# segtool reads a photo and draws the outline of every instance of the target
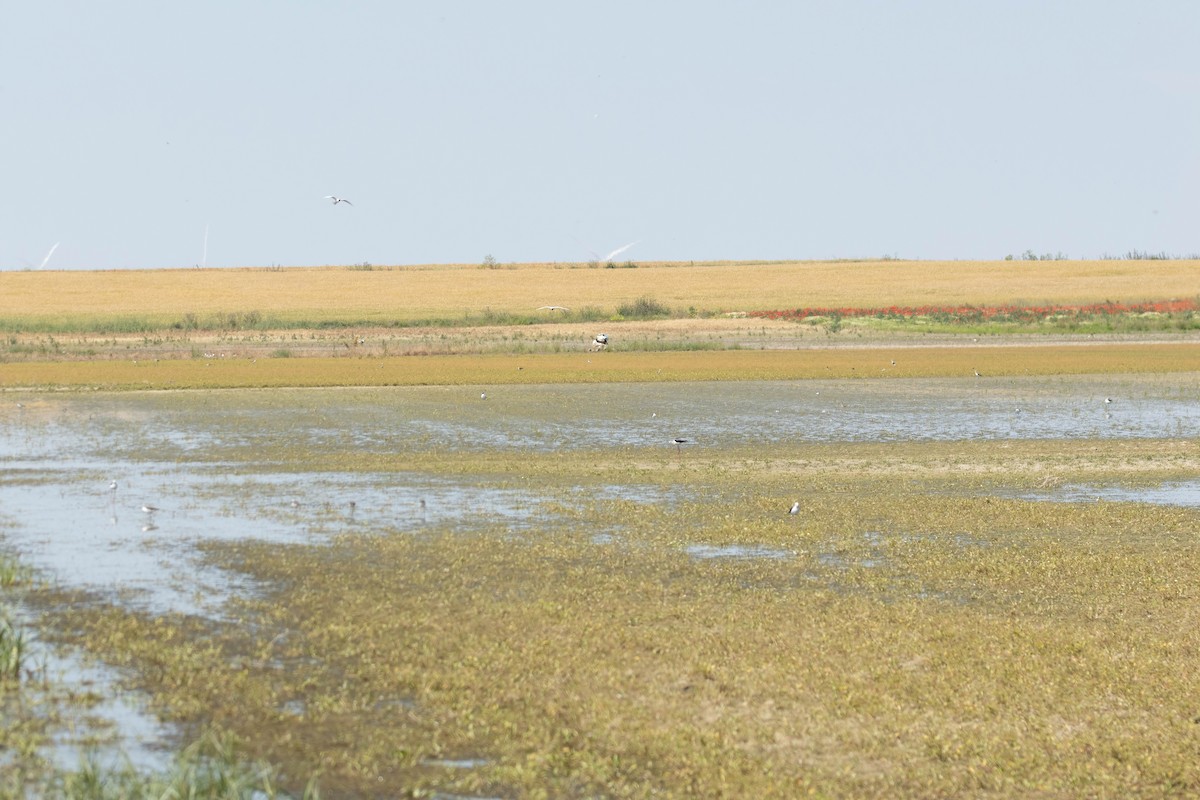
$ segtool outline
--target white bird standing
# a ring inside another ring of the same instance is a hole
[[[335,196],[329,195],[331,196],[325,196],[325,199],[331,199],[332,204],[336,205],[340,203],[344,203],[353,207],[353,203],[346,199]]]
[[[789,515],[795,515],[799,513],[800,508],[800,504],[797,500],[796,502],[794,502],[789,511]]]

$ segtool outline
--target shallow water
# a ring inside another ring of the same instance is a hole
[[[673,449],[672,437],[686,437],[688,448],[729,447],[756,443],[1174,437],[1200,437],[1200,383],[1194,375],[1175,376],[762,382],[399,388],[23,395],[21,408],[9,397],[0,402],[0,543],[65,586],[105,590],[134,606],[219,617],[230,594],[255,590],[199,563],[195,546],[204,540],[251,538],[284,543],[322,541],[334,536],[501,524],[515,531],[560,524],[550,507],[571,500],[571,491],[515,489],[467,476],[455,479],[414,473],[294,472],[264,455],[283,450],[329,454],[575,450],[638,447]],[[612,485],[588,491],[589,497],[658,505],[693,498],[662,487]],[[1145,490],[1108,490],[1107,499],[1200,504],[1200,484]],[[694,544],[685,550],[694,559],[788,558],[794,554],[766,547]],[[1038,494],[1037,499],[1068,499],[1101,493],[1093,486]],[[151,720],[119,719],[123,730],[153,730]],[[581,531],[604,543],[613,532],[598,529]],[[83,681],[108,680],[98,673],[76,670]],[[823,553],[820,564],[837,568],[837,556]]]
[[[690,556],[697,559],[784,559],[793,557],[795,553],[791,551],[768,547],[764,545],[727,545],[693,544],[684,548],[685,552]]]
[[[0,413],[0,456],[22,452],[28,456],[88,451],[138,460],[221,459],[223,454],[276,446],[369,453],[451,450],[539,450],[662,445],[681,435],[697,446],[731,446],[766,441],[830,442],[1045,438],[1141,438],[1200,435],[1200,407],[1196,377],[1186,376],[1088,376],[1029,378],[622,384],[488,387],[487,400],[479,399],[480,387],[423,387],[139,393],[41,398],[18,412]]]
[[[200,568],[192,556],[196,541],[249,538],[306,543],[341,534],[500,523],[518,529],[551,520],[545,504],[570,500],[465,477],[450,479],[418,473],[295,472],[260,456],[285,449],[324,454],[603,448],[639,446],[672,450],[671,437],[689,438],[686,449],[780,442],[898,441],[1200,436],[1200,383],[1194,375],[1171,376],[1039,378],[620,384],[487,387],[486,401],[477,387],[441,387],[30,395],[0,411],[0,520],[10,527],[5,538],[27,563],[52,573],[62,583],[118,591],[129,600],[155,608],[216,614],[228,591],[221,576]],[[652,504],[676,502],[683,495],[660,487],[610,485],[588,496]]]
[[[1046,491],[1022,493],[1017,496],[1023,499],[1057,502],[1085,502],[1089,501],[1132,502],[1188,507],[1200,507],[1200,481],[1173,481],[1150,486],[1132,488],[1119,486],[1091,485],[1067,485]]]

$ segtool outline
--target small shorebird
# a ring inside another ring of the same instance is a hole
[[[332,204],[336,205],[342,203],[353,206],[353,203],[346,199],[335,196],[329,195],[331,196],[325,196],[325,199],[331,199]]]
[[[677,452],[680,449],[682,444],[690,442],[687,438],[675,437],[670,441],[675,444],[677,448]]]
[[[148,505],[142,505],[140,510],[144,513],[151,515],[161,510],[160,508],[154,506]]]
[[[789,511],[789,515],[795,515],[799,513],[800,508],[800,504],[797,500],[796,502],[794,502]]]

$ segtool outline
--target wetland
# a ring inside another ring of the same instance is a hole
[[[1187,794],[1199,787],[1200,689],[1192,669],[1200,640],[1196,596],[1200,377],[1183,374],[320,388],[61,393],[25,392],[0,415],[0,544],[44,580],[18,595],[25,618],[41,620],[37,644],[44,653],[78,653],[60,667],[95,696],[88,736],[152,770],[192,735],[216,725],[277,771],[278,785],[298,795],[315,776],[326,796],[474,796],[976,795]],[[62,763],[78,756],[81,744],[48,735],[40,749]]]
[[[535,265],[0,273],[0,798],[323,797],[1193,797],[1200,794],[1200,558],[1200,343],[1196,340],[1195,261],[884,262]],[[612,339],[604,353],[589,350],[599,330]]]

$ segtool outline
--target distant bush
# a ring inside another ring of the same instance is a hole
[[[247,311],[245,312],[232,312],[222,315],[220,326],[231,330],[246,329],[252,329],[258,326],[262,321],[262,314],[258,311]]]
[[[1026,250],[1021,256],[1021,260],[1032,261],[1058,261],[1069,260],[1069,256],[1061,251],[1054,253],[1046,253],[1039,255],[1031,250]],[[1012,260],[1011,255],[1005,260]]]
[[[652,298],[644,296],[630,303],[620,305],[617,310],[617,315],[625,319],[659,319],[671,317],[671,310],[666,306]]]

